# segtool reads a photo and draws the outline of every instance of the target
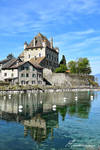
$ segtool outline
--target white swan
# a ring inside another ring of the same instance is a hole
[[[78,99],[77,95],[76,97],[75,95],[75,101],[79,100]]]
[[[19,109],[22,109],[24,107],[21,105],[19,105]]]

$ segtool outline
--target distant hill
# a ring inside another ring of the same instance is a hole
[[[95,76],[98,80],[99,86],[100,84],[100,74],[96,74]]]

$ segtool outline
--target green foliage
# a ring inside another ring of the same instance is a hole
[[[91,73],[91,69],[89,61],[87,58],[79,58],[79,60],[77,61],[70,61],[68,64],[68,68],[69,68],[71,73],[75,73],[80,74],[80,73],[85,74],[90,74]]]
[[[90,79],[89,80],[89,84],[95,87],[99,87],[99,84],[97,82],[93,81]]]
[[[71,73],[77,73],[77,65],[75,61],[70,61],[68,64],[68,68],[69,68]]]
[[[66,65],[66,59],[64,55],[62,55],[62,60],[61,58],[60,64],[61,66],[61,64]]]
[[[56,68],[54,72],[57,73],[62,73],[66,72],[67,68],[66,65],[62,64],[60,64],[60,67]]]

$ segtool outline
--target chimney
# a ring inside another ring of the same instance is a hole
[[[53,48],[53,38],[51,38],[50,43],[50,47]]]
[[[26,41],[25,41],[24,45],[24,49],[26,49],[28,45]]]

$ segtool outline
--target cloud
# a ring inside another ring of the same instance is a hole
[[[98,31],[96,31],[92,29],[88,29],[88,30],[77,32],[70,32],[59,35],[54,37],[55,42],[56,40],[55,45],[58,46],[60,49],[60,55],[65,54],[65,55],[69,60],[73,58],[74,59],[81,57],[98,56],[100,56],[99,52],[100,50],[100,38],[99,34],[100,32]]]
[[[76,13],[80,13],[85,15],[95,13],[99,12],[98,11],[99,6],[97,0],[67,0],[57,1],[59,0],[54,0],[53,3],[50,1],[42,0],[39,2],[35,1],[37,0],[32,1],[34,0],[27,1],[25,0],[22,2],[18,0],[17,2],[14,0],[8,1],[4,0],[0,2],[1,3],[0,10],[1,10],[0,17],[1,21],[0,28],[0,33],[2,29],[4,32],[8,32],[9,34],[23,32],[40,31],[38,30],[42,31],[49,27],[47,26],[55,25],[56,23],[61,24],[65,23],[67,18],[67,23],[71,23],[72,21],[73,20],[77,20],[78,18],[78,14]]]

